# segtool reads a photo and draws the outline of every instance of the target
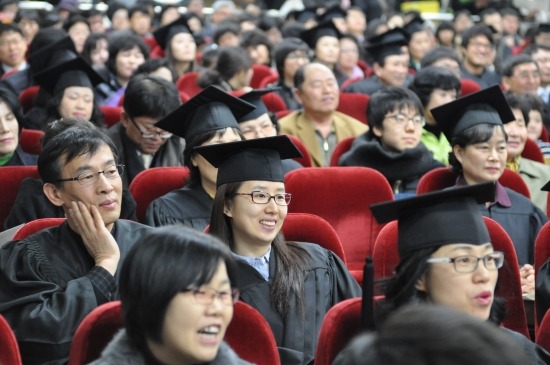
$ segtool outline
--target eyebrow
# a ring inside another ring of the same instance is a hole
[[[267,187],[262,185],[257,185],[252,188],[253,191],[257,189],[262,190],[267,190]],[[285,188],[279,188],[275,190],[278,192],[282,192],[280,191],[284,192],[285,190]]]
[[[83,165],[78,167],[75,172],[75,173],[79,173],[92,169],[92,166],[88,164],[87,165]],[[110,159],[103,164],[104,167],[110,166],[116,163],[114,159]]]
[[[483,247],[487,250],[488,249],[494,248],[493,247],[491,243],[488,243],[480,246],[476,246],[467,244],[461,245],[458,246],[453,248],[452,251],[465,250],[466,250],[470,251],[474,249],[474,247]]]

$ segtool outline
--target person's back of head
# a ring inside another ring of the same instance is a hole
[[[409,87],[419,98],[425,108],[429,104],[432,94],[437,88],[445,91],[455,90],[458,98],[461,88],[460,80],[454,73],[449,70],[439,67],[430,66],[428,67],[422,68],[416,73],[414,78]]]
[[[377,332],[363,335],[355,339],[347,349],[342,352],[333,364],[338,365],[400,365],[404,363],[411,365],[521,365],[530,363],[522,350],[518,351],[518,345],[511,335],[490,323],[482,321],[467,314],[442,306],[424,304],[406,306],[390,316]]]
[[[130,79],[126,89],[123,105],[124,110],[131,118],[142,117],[161,118],[177,108],[181,103],[178,90],[174,84],[166,80],[156,76],[146,75],[136,75]]]
[[[250,69],[252,65],[252,61],[246,50],[238,46],[228,46],[224,47],[219,47],[216,64],[213,68],[207,70],[201,75],[197,81],[197,83],[200,87],[205,88],[210,85],[215,84],[219,85],[229,80],[241,71]]]

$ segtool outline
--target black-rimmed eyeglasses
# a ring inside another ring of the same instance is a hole
[[[426,263],[453,263],[455,270],[460,273],[471,273],[478,269],[479,261],[483,261],[484,265],[487,270],[497,270],[503,266],[504,260],[504,253],[496,251],[481,257],[470,255],[459,256],[454,258],[429,258]]]
[[[131,122],[141,134],[142,138],[147,139],[152,139],[156,137],[157,135],[161,137],[162,139],[166,139],[171,138],[173,134],[169,132],[163,131],[158,132],[156,131],[152,131],[147,129],[146,128],[144,132],[139,125],[133,120],[135,119],[128,117],[130,118],[128,118]]]
[[[74,181],[78,181],[81,185],[86,186],[94,184],[99,180],[99,175],[102,174],[108,179],[114,179],[120,177],[124,172],[124,165],[120,164],[118,165],[111,165],[107,167],[102,171],[96,172],[89,171],[85,171],[76,177],[56,180],[55,183]]]
[[[291,198],[291,193],[280,193],[273,195],[264,192],[258,191],[253,191],[250,193],[237,193],[234,195],[249,196],[252,198],[252,202],[258,204],[268,204],[269,200],[273,199],[276,204],[282,206],[286,206],[290,204]]]

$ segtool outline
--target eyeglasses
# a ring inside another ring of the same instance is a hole
[[[56,180],[55,183],[73,181],[77,181],[84,186],[88,186],[96,183],[99,179],[99,175],[102,174],[108,179],[113,179],[117,178],[123,174],[124,170],[124,165],[121,164],[117,165],[111,165],[105,168],[105,170],[97,172],[85,171],[76,177]]]
[[[293,60],[309,60],[309,56],[307,54],[297,53],[291,53],[286,56],[286,59]]]
[[[512,76],[514,76],[523,79],[527,79],[531,78],[533,79],[540,78],[540,73],[537,71],[533,72],[523,71],[524,72],[520,72],[517,74]]]
[[[239,297],[239,289],[233,288],[229,291],[219,291],[214,289],[208,288],[204,288],[200,289],[186,289],[182,292],[191,292],[197,304],[207,305],[211,305],[217,297],[221,302],[221,303],[227,306],[231,306],[238,301]]]
[[[164,131],[160,132],[148,130],[146,128],[145,132],[143,131],[142,130],[134,120],[134,119],[129,117],[128,119],[131,121],[133,125],[137,128],[141,135],[143,139],[150,139],[154,138],[158,135],[159,136],[163,139],[167,139],[171,137],[172,137],[173,134],[169,132]]]
[[[251,196],[253,203],[260,204],[268,204],[269,200],[273,199],[276,204],[282,206],[286,206],[290,204],[291,198],[291,193],[283,193],[272,195],[259,191],[254,191],[250,193],[237,193],[234,195],[242,195]]]
[[[402,126],[406,125],[407,122],[412,121],[415,126],[419,126],[423,127],[426,123],[426,119],[422,116],[416,116],[412,118],[410,118],[403,114],[395,114],[393,115],[389,115],[384,118],[385,119],[389,118],[394,119],[397,125]]]
[[[493,47],[493,45],[489,43],[474,42],[470,42],[469,45],[474,47],[477,48],[492,49]]]
[[[455,270],[460,273],[471,273],[475,271],[478,267],[479,261],[483,261],[484,265],[487,270],[496,270],[502,267],[504,262],[504,253],[496,251],[481,257],[470,255],[466,255],[453,258],[429,258],[426,263],[453,263]]]

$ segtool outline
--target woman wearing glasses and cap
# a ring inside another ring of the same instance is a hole
[[[184,227],[167,227],[154,230],[142,237],[130,251],[122,266],[119,284],[124,327],[104,350],[100,359],[94,361],[92,365],[118,365],[173,364],[190,365],[195,364],[218,365],[251,365],[239,357],[222,339],[233,315],[233,306],[238,297],[238,290],[234,289],[235,264],[229,250],[222,243],[210,236]]]
[[[283,169],[280,160],[300,156],[299,152],[286,135],[195,148],[196,152],[218,168],[217,187],[210,225],[210,233],[219,238],[231,248],[238,265],[237,286],[241,292],[241,299],[261,312],[270,325],[278,345],[282,365],[310,364],[314,357],[319,330],[325,314],[335,304],[345,299],[360,296],[361,290],[340,259],[333,253],[315,244],[285,241],[281,231],[292,196],[285,191]]]
[[[201,231],[209,224],[213,200],[216,190],[216,183],[217,169],[194,151],[194,147],[238,141],[243,139],[236,120],[254,110],[254,106],[240,99],[230,95],[214,86],[210,86],[157,122],[155,126],[185,139],[184,164],[190,171],[190,175],[183,188],[175,190],[153,201],[148,208],[146,214],[146,223],[153,226],[162,226],[172,224],[183,224]]]
[[[512,240],[521,269],[523,293],[532,293],[534,285],[534,270],[532,266],[534,259],[534,243],[540,229],[547,220],[547,216],[526,197],[508,188],[503,187],[498,181],[504,171],[507,158],[507,136],[503,124],[516,120],[501,90],[497,85],[478,92],[471,94],[431,110],[432,114],[450,143],[452,148],[449,160],[452,169],[457,175],[456,186],[462,186],[491,181],[496,183],[496,192],[494,201],[479,206],[482,214],[495,220],[504,228]]]
[[[425,302],[446,306],[499,326],[504,318],[505,308],[505,301],[494,296],[499,270],[504,264],[504,253],[494,250],[478,204],[494,200],[495,186],[491,183],[484,183],[425,194],[410,198],[372,205],[371,209],[377,220],[381,223],[398,220],[398,248],[400,261],[395,270],[396,274],[385,283],[384,289],[385,299],[378,307],[377,314],[378,320],[377,325],[383,324],[389,314],[408,304],[415,304]],[[506,329],[502,329],[524,350],[530,364],[550,364],[550,354],[520,334]]]

